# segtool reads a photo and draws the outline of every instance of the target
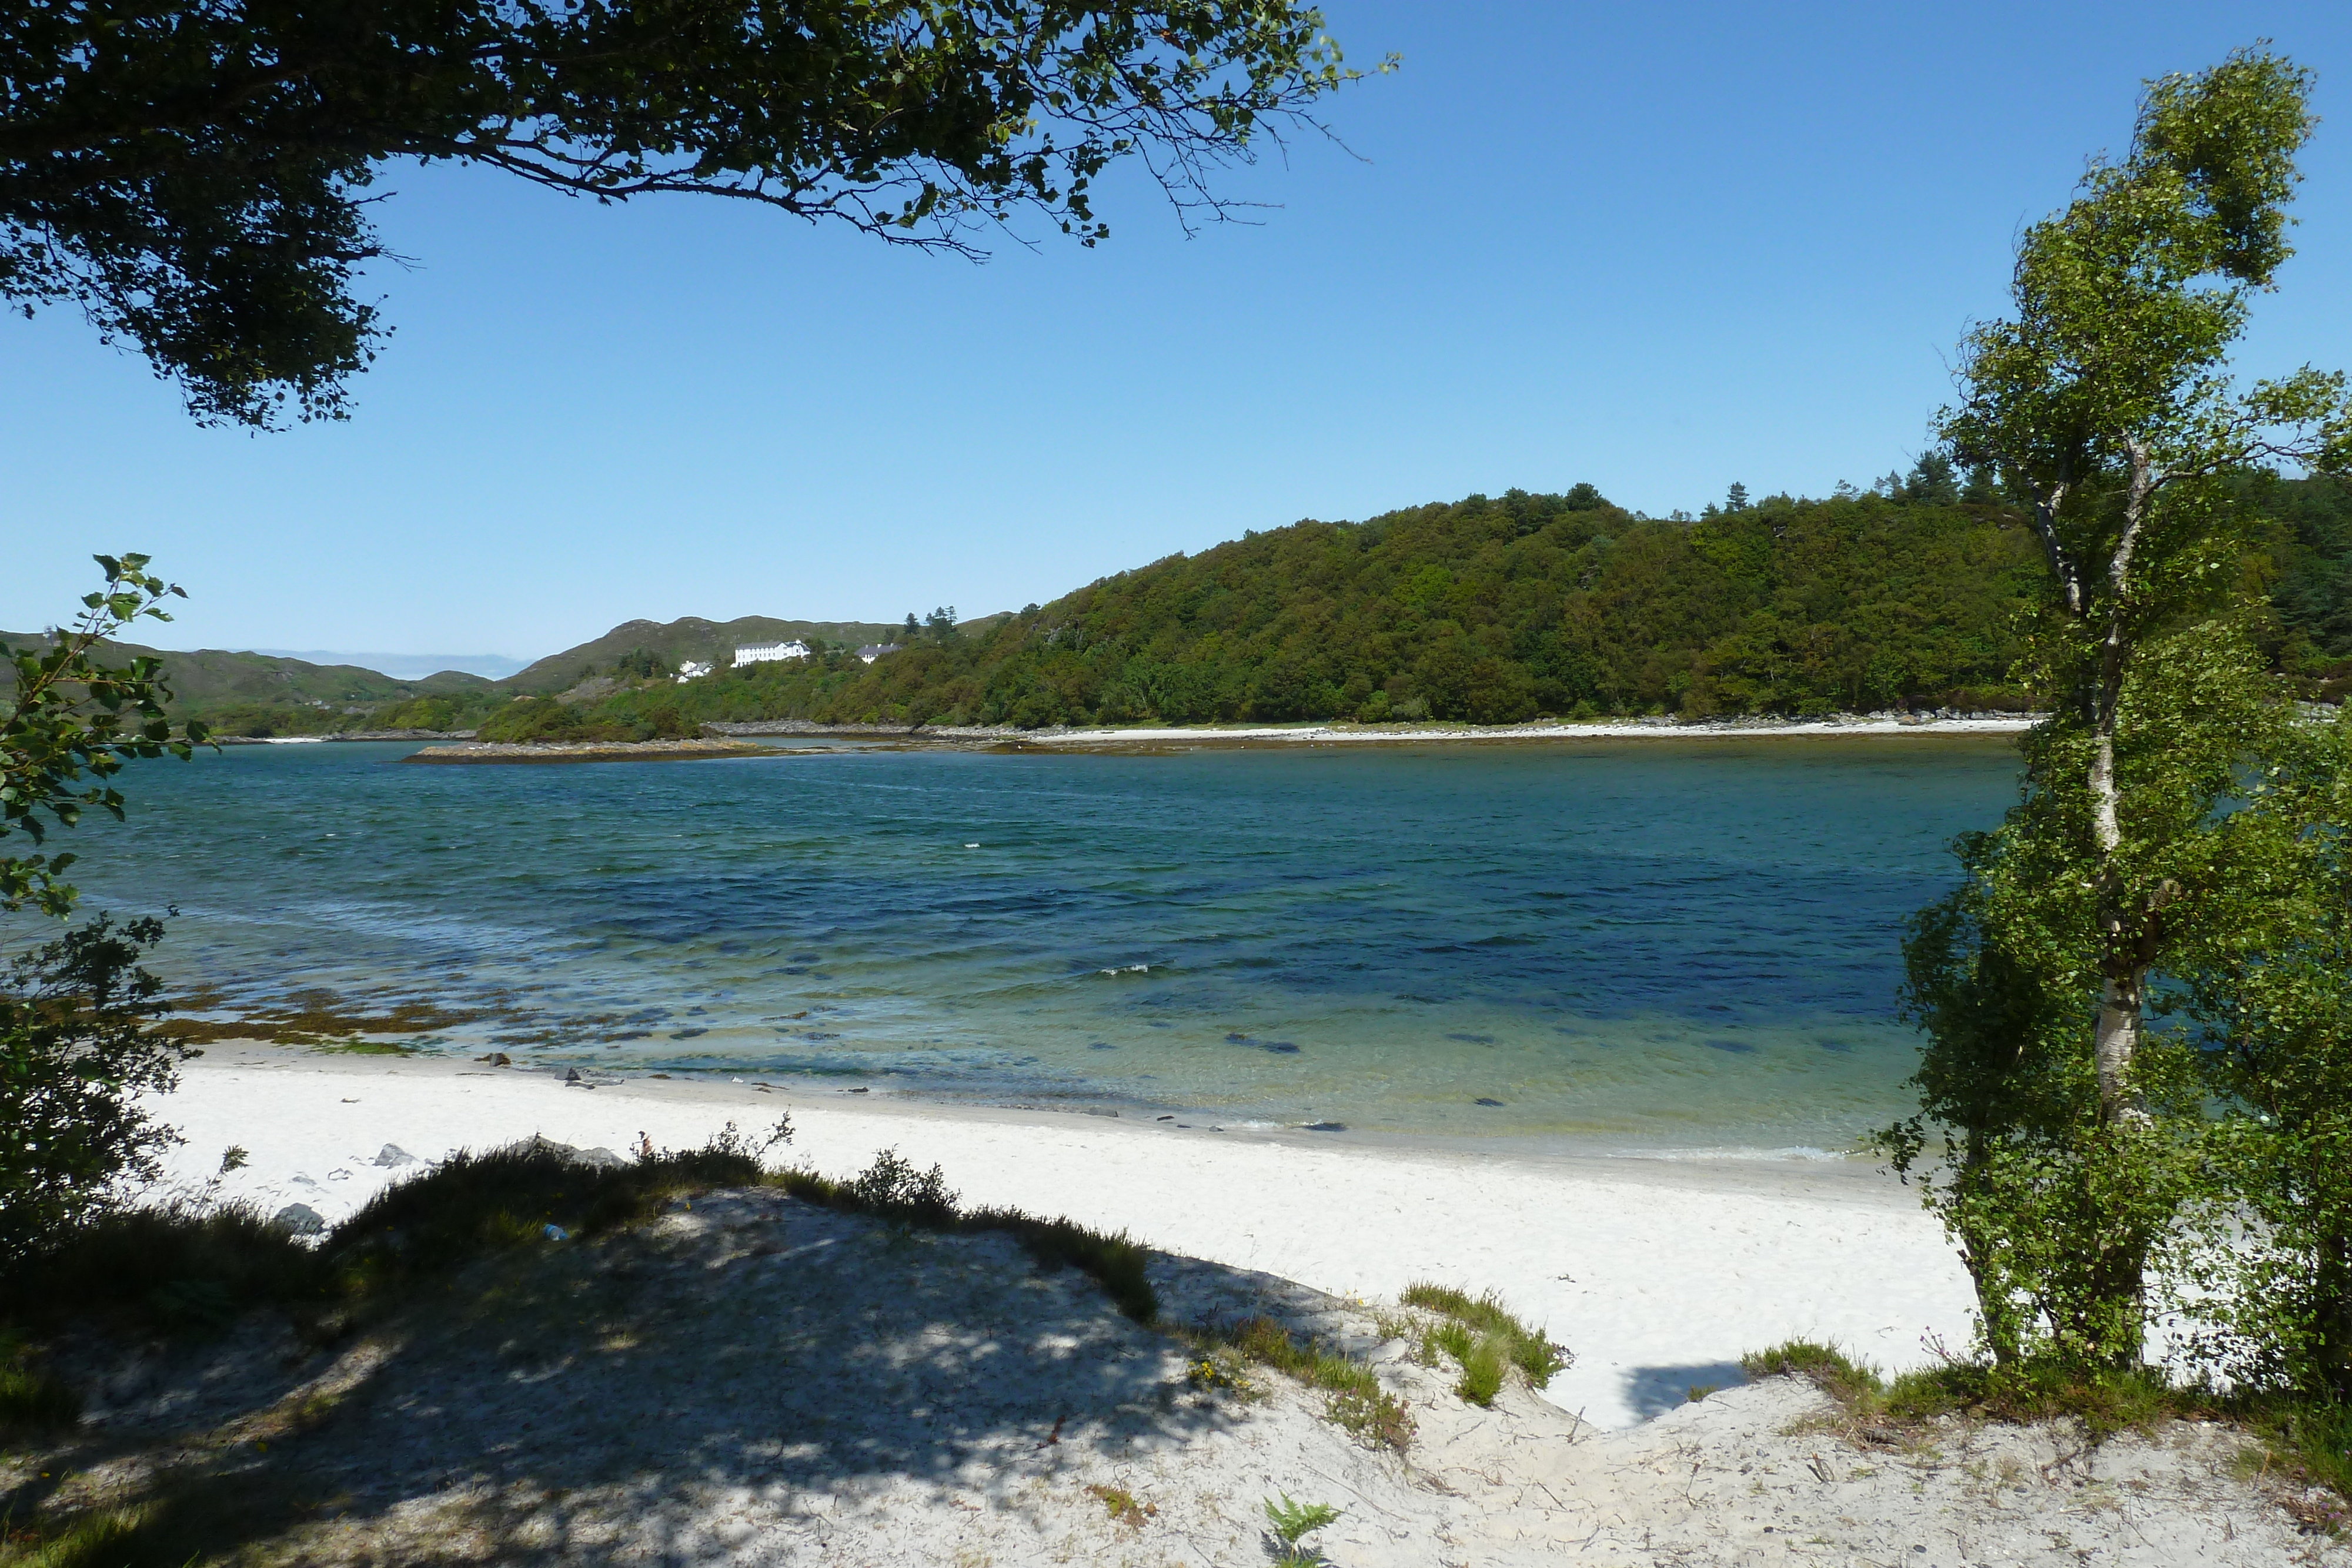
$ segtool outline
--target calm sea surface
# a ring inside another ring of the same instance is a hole
[[[1591,1151],[1836,1148],[1903,1110],[1916,1037],[1893,1019],[1903,918],[1950,881],[1949,837],[1996,821],[2016,788],[2007,739],[1900,737],[1064,755],[805,750],[744,761],[443,768],[390,766],[406,746],[260,746],[131,769],[131,821],[75,831],[87,908],[181,909],[158,967],[251,1004],[316,988],[373,1004],[395,995],[489,1014],[425,1045],[613,1069],[823,1077],[940,1098],[1176,1110],[1229,1124],[1336,1123],[1368,1132],[1524,1139]]]

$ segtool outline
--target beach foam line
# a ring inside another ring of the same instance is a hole
[[[214,1177],[229,1145],[248,1150],[248,1164],[219,1179],[222,1197],[251,1198],[270,1211],[300,1202],[334,1223],[408,1167],[385,1147],[426,1162],[537,1134],[584,1148],[696,1147],[730,1119],[754,1132],[790,1110],[798,1133],[785,1157],[836,1177],[855,1175],[887,1145],[924,1168],[937,1162],[968,1204],[1009,1205],[1130,1234],[1161,1249],[1277,1274],[1344,1296],[1390,1299],[1416,1279],[1500,1293],[1578,1355],[1547,1396],[1602,1427],[1622,1427],[1674,1406],[1690,1387],[1737,1383],[1739,1354],[1797,1336],[1833,1342],[1890,1370],[1925,1364],[1927,1342],[1968,1344],[1969,1287],[1940,1228],[1911,1193],[1863,1162],[1553,1158],[1355,1145],[1328,1134],[1244,1132],[1044,1112],[911,1104],[867,1095],[792,1093],[754,1084],[686,1079],[567,1086],[560,1075],[449,1060],[330,1057],[275,1047],[216,1046],[184,1069],[181,1089],[155,1106],[188,1140],[168,1161],[172,1178],[193,1186]]]
[[[1844,1163],[1856,1157],[1852,1153],[1810,1145],[1774,1147],[1730,1145],[1681,1148],[1656,1146],[1622,1147],[1606,1150],[1607,1157],[1677,1163],[1748,1162],[1800,1162]]]

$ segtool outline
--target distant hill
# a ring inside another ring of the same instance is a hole
[[[470,726],[509,696],[567,690],[591,674],[610,674],[617,659],[642,648],[674,666],[692,660],[730,665],[735,646],[797,638],[855,645],[887,641],[903,633],[903,623],[826,622],[747,617],[721,623],[690,616],[667,624],[643,620],[627,622],[594,640],[532,663],[499,680],[450,668],[422,676],[394,676],[357,664],[316,662],[289,653],[216,650],[174,651],[112,641],[102,645],[105,658],[121,661],[145,654],[163,658],[173,696],[169,711],[177,718],[201,718],[229,734],[282,735],[383,727],[457,727]],[[21,647],[45,642],[45,634],[0,632],[0,643]],[[992,625],[1001,616],[968,624]]]
[[[689,616],[666,623],[643,619],[625,622],[595,639],[537,661],[496,685],[520,694],[562,692],[593,674],[610,674],[616,660],[643,648],[674,668],[688,662],[730,665],[735,647],[797,639],[858,644],[887,642],[903,631],[903,624],[791,621],[749,616],[720,623]]]
[[[203,717],[225,709],[242,706],[306,708],[340,714],[347,707],[367,708],[418,696],[446,695],[489,688],[488,679],[457,671],[443,671],[421,679],[401,680],[353,664],[320,664],[286,656],[219,650],[168,651],[140,644],[110,642],[102,645],[104,658],[113,662],[147,654],[163,659],[174,697],[171,710],[177,716]],[[0,633],[0,643],[20,648],[47,642],[44,633]]]
[[[462,729],[476,727],[514,697],[565,691],[593,676],[613,677],[618,662],[642,649],[670,669],[692,660],[730,667],[735,647],[796,638],[854,646],[903,636],[903,623],[809,622],[746,617],[721,623],[690,616],[667,623],[643,620],[624,623],[599,638],[532,663],[499,681],[456,669],[399,678],[357,664],[315,662],[289,654],[222,650],[170,651],[124,642],[103,644],[104,657],[120,662],[143,654],[163,658],[173,695],[169,710],[176,719],[200,718],[222,734],[263,737],[383,728]],[[20,648],[46,642],[45,633],[0,633],[0,643]],[[979,629],[991,628],[1004,618],[1000,614],[963,624]]]
[[[267,656],[289,658],[321,665],[352,665],[377,672],[395,681],[418,681],[445,671],[470,674],[492,681],[507,678],[525,668],[530,661],[498,654],[404,653],[272,648],[244,650]]]

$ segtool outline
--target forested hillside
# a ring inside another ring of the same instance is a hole
[[[374,727],[480,728],[490,737],[620,738],[690,733],[714,720],[1040,725],[1312,719],[1512,721],[1550,716],[1806,714],[1892,706],[2009,707],[2023,701],[2007,684],[2015,613],[2042,567],[2013,513],[1982,486],[1966,494],[1933,459],[1864,495],[1732,501],[1696,518],[1645,519],[1612,506],[1588,485],[1554,496],[1518,493],[1405,509],[1357,524],[1307,521],[1124,572],[1013,616],[958,623],[943,611],[921,626],[770,621],[632,622],[497,684],[449,673],[421,683],[245,653],[168,654],[180,707],[230,733],[285,735]],[[2263,478],[2247,486],[2248,509],[2263,518],[2242,582],[2269,600],[2268,644],[2278,666],[2332,700],[2352,686],[2352,498],[2340,484]],[[802,635],[824,650],[806,661],[726,668],[734,644]],[[854,657],[855,644],[889,635],[907,645],[868,665]],[[712,675],[680,683],[673,673],[688,658],[720,664]]]
[[[1435,718],[1503,724],[1546,715],[1819,713],[1893,706],[2011,706],[2023,699],[2007,685],[2014,614],[2042,568],[2032,540],[1994,496],[1963,497],[1948,470],[1932,461],[1877,491],[1816,501],[1780,497],[1711,509],[1699,519],[1647,520],[1613,507],[1589,486],[1551,497],[1517,493],[1397,511],[1360,524],[1304,522],[1117,575],[978,633],[935,625],[903,651],[869,665],[842,655],[614,691],[592,705],[521,702],[493,716],[492,732],[509,737],[685,733],[709,720],[1013,724]],[[2252,499],[2274,517],[2267,553],[2248,559],[2248,580],[2275,591],[2282,660],[2312,677],[2352,654],[2343,601],[2347,508],[2335,487],[2268,484]]]
[[[616,691],[593,705],[517,704],[491,720],[507,736],[687,733],[704,721],[793,717],[818,721],[1016,724],[1436,718],[1501,724],[1549,715],[1818,713],[1898,706],[2002,708],[2023,701],[2007,684],[2014,614],[2042,567],[2011,511],[1982,487],[1967,497],[1935,461],[1874,492],[1816,501],[1777,497],[1670,521],[1630,516],[1585,486],[1555,497],[1514,493],[1402,510],[1358,524],[1304,522],[1117,575],[975,635],[941,627],[871,666],[841,655]],[[2273,598],[2273,644],[2283,666],[2319,685],[2352,660],[2345,593],[2352,565],[2352,509],[2336,485],[2265,481],[2248,498],[2272,519],[2245,580]]]
[[[2313,681],[2319,693],[2339,702],[2352,686],[2352,488],[2336,482],[2283,483],[2269,480],[2251,487],[2251,499],[2273,520],[2265,580],[2276,618],[2274,658],[2282,668]]]

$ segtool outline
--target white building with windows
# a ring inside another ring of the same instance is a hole
[[[681,684],[710,674],[714,666],[709,663],[688,661],[681,664],[676,678]]]
[[[812,651],[803,641],[796,639],[787,642],[737,647],[733,654],[733,666],[738,668],[756,663],[804,659],[810,656]]]

